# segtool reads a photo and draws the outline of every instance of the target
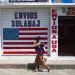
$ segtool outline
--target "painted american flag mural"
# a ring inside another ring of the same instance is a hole
[[[48,55],[46,54],[48,54],[48,50],[49,42],[48,44],[49,38],[49,37],[48,33],[49,35],[48,31],[49,32],[48,28],[44,27],[39,27],[41,28],[37,27],[38,28],[32,27],[28,27],[26,28],[3,28],[3,38],[2,45],[3,51],[3,55],[35,55],[36,54],[35,50],[33,46],[34,42],[36,36],[40,36],[41,38],[40,42],[44,43],[45,45],[45,50],[46,50],[44,54]]]

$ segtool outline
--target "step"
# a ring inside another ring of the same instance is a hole
[[[3,69],[10,69],[8,68],[13,69],[26,69],[27,67],[28,62],[29,63],[33,63],[33,61],[19,60],[20,61],[16,60],[0,60],[0,68]],[[71,61],[73,60],[48,60],[47,62],[48,66],[52,69],[75,69],[75,60]],[[44,68],[42,65],[41,68]]]

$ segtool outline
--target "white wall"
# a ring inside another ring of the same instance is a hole
[[[49,18],[50,18],[50,10],[48,8],[25,8],[25,9],[24,8],[23,9],[16,9],[16,8],[15,9],[3,9],[1,10],[1,25],[2,25],[2,30],[1,31],[4,32],[2,31],[3,30],[3,28],[12,28],[12,22],[11,22],[12,20],[17,20],[14,18],[15,16],[14,15],[15,12],[37,12],[38,18],[34,20],[40,20],[40,26],[41,28],[48,28],[49,29],[50,19]],[[48,40],[41,40],[42,42],[48,42],[47,48],[48,47],[48,49],[47,50],[50,50],[49,48],[51,47],[49,47],[49,35],[40,35],[40,36],[42,36],[42,37],[48,37]],[[36,37],[37,35],[33,36],[32,35],[24,36],[24,37]],[[28,20],[28,19],[20,19],[21,21]],[[10,41],[10,40],[4,40],[2,39],[2,43],[3,41]],[[26,46],[27,48],[29,45],[24,45],[24,47]],[[30,40],[25,40],[25,41],[29,42]],[[21,43],[22,41],[24,42],[24,40],[21,40]],[[48,33],[50,34],[48,29]],[[33,19],[30,19],[30,20],[33,20]],[[34,41],[34,40],[31,40],[31,41]],[[17,49],[16,51],[18,51]],[[12,42],[13,42],[13,39]],[[30,45],[33,46],[33,45]],[[22,47],[22,46],[20,45]],[[16,28],[16,27],[15,28]],[[36,31],[35,31],[36,32]],[[2,34],[3,34],[3,33]],[[3,35],[2,36],[3,36]],[[38,35],[39,36],[39,35]],[[3,38],[3,37],[2,37]],[[2,46],[3,46],[3,45]],[[16,46],[16,45],[15,45]],[[25,50],[25,49],[24,49]],[[20,50],[19,51],[20,51]]]

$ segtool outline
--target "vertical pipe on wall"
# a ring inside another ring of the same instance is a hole
[[[0,10],[0,57],[1,55],[1,8]]]

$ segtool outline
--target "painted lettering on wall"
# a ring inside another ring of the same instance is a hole
[[[75,7],[69,7],[67,8],[63,7],[62,9],[63,13],[64,13],[68,16],[74,16],[75,14]]]
[[[10,21],[12,22],[12,27],[40,27],[40,20],[38,20],[38,16],[37,12],[15,12],[14,15],[14,20]]]
[[[75,7],[69,7],[68,6],[66,15],[70,15],[68,16],[72,15],[71,16],[74,15],[75,15]]]
[[[52,12],[52,35],[53,33],[51,40],[52,38],[51,44],[52,42],[52,52],[56,52],[57,44],[57,40],[55,39],[57,39],[56,35],[57,31],[56,21],[57,17],[57,10],[53,9]]]

